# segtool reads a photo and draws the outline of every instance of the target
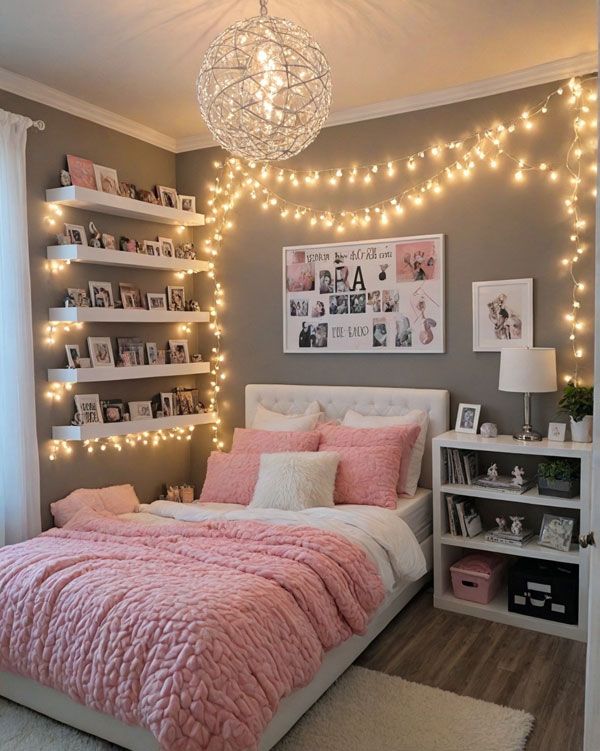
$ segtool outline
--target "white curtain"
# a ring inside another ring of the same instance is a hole
[[[40,532],[40,485],[35,400],[32,317],[27,219],[26,170],[25,152],[28,128],[33,124],[30,119],[0,109],[0,544],[10,544],[22,541]]]

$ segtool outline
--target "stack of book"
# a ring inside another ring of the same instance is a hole
[[[448,484],[455,484],[472,485],[478,474],[478,454],[474,451],[469,451],[447,448],[445,451],[445,461],[447,469]]]
[[[474,480],[473,485],[501,492],[507,492],[522,494],[531,488],[535,484],[535,480],[523,478],[523,485],[514,485],[512,476],[500,475],[493,479],[485,475],[481,475]]]
[[[503,530],[497,527],[485,533],[485,540],[489,542],[499,543],[521,547],[525,545],[534,537],[534,533],[528,529],[523,529],[520,534],[514,534],[508,530]]]
[[[449,531],[452,536],[474,537],[481,533],[482,529],[482,525],[481,518],[473,502],[467,499],[457,499],[455,496],[447,494],[446,498],[448,513]]]

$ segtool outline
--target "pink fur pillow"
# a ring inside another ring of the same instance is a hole
[[[397,494],[405,493],[410,463],[411,451],[420,431],[419,425],[414,424],[405,426],[378,428],[353,428],[340,425],[327,424],[320,426],[319,430],[321,437],[319,449],[333,450],[332,447],[350,447],[371,448],[380,446],[387,447],[395,447],[400,450],[399,463],[399,472],[397,486]]]
[[[270,431],[253,429],[235,428],[231,453],[271,453],[313,451],[318,451],[320,440],[320,434],[318,430],[304,431]]]
[[[343,446],[320,447],[320,451],[336,452],[340,457],[335,485],[334,500],[335,504],[353,504],[379,506],[392,509],[396,508],[398,494],[397,488],[402,450],[397,446],[351,447]]]
[[[248,505],[252,499],[259,473],[261,455],[257,453],[232,453],[212,452],[208,459],[206,476],[200,498],[200,502],[231,503]]]
[[[111,486],[103,488],[91,489],[84,488],[73,491],[67,497],[51,504],[50,507],[56,526],[63,527],[80,509],[88,509],[100,512],[105,511],[115,514],[121,514],[139,511],[139,500],[132,485],[125,485]]]

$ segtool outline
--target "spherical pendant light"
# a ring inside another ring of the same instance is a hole
[[[305,29],[288,20],[267,15],[266,0],[260,0],[261,15],[235,23],[214,40],[205,55],[197,81],[197,95],[202,115],[217,142],[235,156],[258,161],[270,161],[286,159],[298,153],[314,140],[328,117],[331,99],[331,79],[329,65],[318,44]]]

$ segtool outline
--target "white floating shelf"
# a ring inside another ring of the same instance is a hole
[[[442,544],[471,549],[491,551],[521,557],[530,557],[538,559],[577,564],[579,563],[579,546],[571,545],[571,550],[564,552],[543,546],[538,543],[538,537],[534,537],[527,545],[517,546],[486,541],[484,533],[472,538],[447,534],[440,535]]]
[[[441,486],[440,490],[445,493],[463,496],[475,497],[481,499],[499,500],[527,504],[561,508],[566,509],[572,508],[577,509],[581,509],[581,501],[579,496],[568,499],[544,495],[540,495],[536,486],[523,493],[504,492],[490,488],[473,485],[451,484],[446,484]]]
[[[109,367],[48,369],[48,381],[63,383],[86,383],[177,376],[204,374],[210,372],[210,362],[200,362],[198,363],[155,365],[146,365],[126,367]]]
[[[208,424],[216,422],[216,413],[204,413],[200,414],[184,415],[116,423],[96,423],[77,426],[53,426],[52,431],[52,438],[56,440],[73,441],[81,441],[148,432]]]
[[[118,250],[102,249],[84,245],[69,244],[61,245],[47,246],[47,259],[54,261],[66,261],[98,265],[121,266],[146,269],[181,272],[208,272],[210,263],[200,260],[190,260],[158,256],[151,256],[141,253],[131,253]]]
[[[153,204],[100,191],[74,186],[68,186],[46,190],[46,200],[49,202],[97,212],[176,226],[202,226],[205,222],[204,215]]]
[[[210,316],[208,312],[194,312],[157,310],[85,307],[60,307],[58,308],[50,308],[48,316],[50,322],[73,322],[136,323],[204,323],[209,322]]]

